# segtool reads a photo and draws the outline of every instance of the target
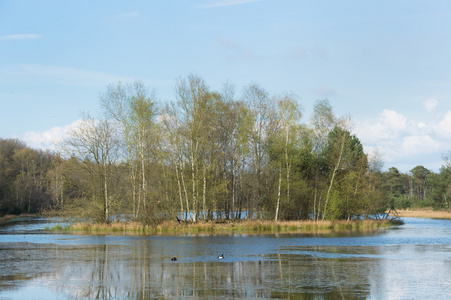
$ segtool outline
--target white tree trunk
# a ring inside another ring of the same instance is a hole
[[[281,163],[280,161],[279,170],[279,181],[278,190],[277,203],[276,208],[275,219],[276,223],[278,221],[278,217],[280,204],[281,184],[282,176]]]
[[[340,153],[338,158],[337,163],[334,168],[329,186],[326,198],[325,206],[323,215],[322,219],[324,220],[325,216],[326,216],[327,210],[328,202],[330,198],[330,193],[332,186],[334,182],[334,178],[336,173],[337,172],[340,165],[342,156],[344,149],[345,139],[345,135],[343,135],[343,136]]]

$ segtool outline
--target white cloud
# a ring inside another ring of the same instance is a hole
[[[396,111],[385,109],[378,118],[369,120],[360,121],[356,121],[356,134],[364,145],[365,151],[370,151],[377,146],[383,153],[385,159],[389,166],[395,162],[399,163],[403,161],[405,166],[412,167],[416,165],[430,163],[435,169],[442,154],[446,152],[451,146],[451,111],[447,112],[441,121],[418,121],[410,119]],[[433,104],[433,100],[429,103]]]
[[[402,145],[402,151],[398,154],[402,156],[407,155],[415,155],[428,154],[440,151],[441,147],[441,143],[428,135],[421,136],[407,136],[403,138]]]
[[[401,114],[397,113],[396,111],[385,109],[382,114],[381,116],[383,124],[385,124],[387,128],[388,129],[394,132],[404,131],[407,127],[407,121],[406,117]]]
[[[424,128],[428,125],[426,123],[422,122],[421,122],[417,124],[418,128],[422,129],[423,128]]]
[[[46,131],[29,131],[24,133],[20,138],[22,140],[29,146],[33,148],[41,149],[45,149],[56,150],[56,145],[64,139],[67,135],[68,131],[80,125],[81,119],[79,119],[68,125],[61,127],[56,126]]]
[[[443,118],[434,128],[435,131],[438,136],[443,138],[450,139],[451,139],[451,111],[447,111]]]
[[[8,35],[0,36],[0,40],[22,40],[37,39],[41,38],[41,35],[35,34],[16,34],[14,35]]]
[[[200,8],[209,8],[220,7],[238,5],[245,4],[253,2],[258,2],[263,0],[221,0],[219,1],[215,1],[212,3],[201,5],[197,6]]]
[[[429,99],[423,103],[424,106],[429,113],[434,113],[436,110],[438,105],[438,101],[436,99],[430,98],[432,99]]]
[[[362,122],[357,122],[356,131],[359,138],[366,141],[367,143],[374,144],[380,143],[382,141],[392,141],[399,138],[407,129],[409,124],[405,116],[396,112],[396,111],[385,109],[377,119],[369,120]]]

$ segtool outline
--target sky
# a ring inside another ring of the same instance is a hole
[[[328,99],[337,116],[350,116],[354,124],[353,131],[370,154],[375,148],[383,155],[384,169],[395,167],[405,174],[419,164],[435,172],[439,172],[443,155],[451,152],[451,1],[445,0],[312,1],[296,0],[232,0],[60,1],[0,0],[0,138],[18,138],[34,148],[51,148],[86,112],[94,116],[100,112],[99,97],[111,83],[140,81],[155,92],[161,104],[174,100],[176,81],[193,73],[203,78],[211,90],[220,90],[225,82],[233,83],[238,97],[245,86],[255,82],[275,96],[284,93],[296,93],[304,113],[301,123],[309,123],[316,100]]]

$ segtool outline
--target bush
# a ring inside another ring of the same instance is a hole
[[[429,200],[425,200],[423,201],[418,203],[418,207],[421,208],[433,207],[434,206],[434,202]]]
[[[401,195],[401,196],[394,198],[394,202],[396,210],[397,209],[406,209],[411,207],[412,205],[412,201],[406,196],[408,195]]]

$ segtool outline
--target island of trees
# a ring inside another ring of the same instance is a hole
[[[58,151],[33,150],[17,139],[0,139],[0,215],[40,212],[50,210],[95,222],[104,223],[125,218],[149,225],[156,225],[168,219],[192,222],[215,220],[255,219],[272,220],[347,220],[377,215],[391,209],[417,207],[449,208],[451,192],[451,157],[446,155],[439,173],[435,173],[421,166],[414,167],[407,175],[393,167],[384,172],[380,156],[365,153],[358,137],[352,134],[352,123],[348,117],[337,117],[327,100],[316,101],[311,119],[302,122],[302,111],[297,96],[290,94],[272,96],[258,84],[250,84],[238,95],[232,85],[226,84],[221,91],[212,91],[200,76],[192,75],[177,81],[174,101],[164,105],[159,102],[154,91],[150,91],[141,82],[119,83],[108,86],[98,99],[102,109],[100,117],[85,116],[58,146]]]

